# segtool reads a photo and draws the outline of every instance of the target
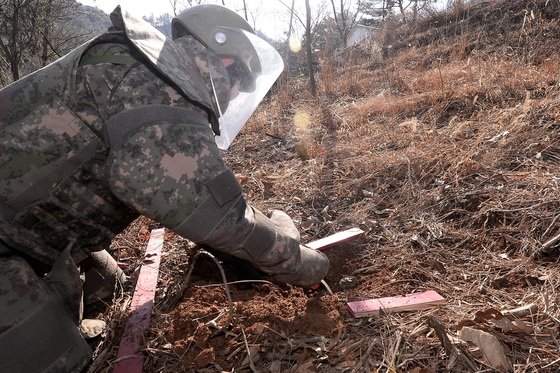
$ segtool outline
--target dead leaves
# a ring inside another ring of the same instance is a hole
[[[486,365],[499,372],[509,372],[513,370],[511,351],[509,347],[515,342],[522,344],[527,343],[529,338],[535,333],[535,328],[531,321],[538,311],[537,307],[532,303],[515,309],[500,311],[494,308],[490,308],[476,312],[473,320],[463,320],[458,323],[456,337],[449,333],[439,321],[432,317],[428,321],[429,326],[433,328],[450,358],[447,368],[451,370],[458,360],[473,371],[477,370],[474,361],[477,356]],[[531,317],[531,320],[521,319]]]
[[[507,372],[511,371],[512,367],[511,363],[508,357],[507,357],[505,348],[500,342],[497,337],[489,333],[476,329],[468,327],[463,327],[459,333],[459,337],[461,340],[475,344],[481,351],[484,359],[491,367],[501,372]]]
[[[474,324],[484,324],[493,326],[505,333],[522,333],[529,335],[534,332],[533,328],[527,323],[522,320],[519,320],[505,314],[493,308],[491,308],[486,310],[477,312],[475,315]],[[470,323],[462,323],[463,327]]]

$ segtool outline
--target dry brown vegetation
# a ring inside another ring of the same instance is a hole
[[[539,253],[543,244],[560,233],[560,54],[560,2],[552,0],[516,1],[484,2],[385,32],[374,45],[345,51],[339,58],[326,58],[319,68],[319,98],[308,97],[305,80],[288,80],[260,109],[226,156],[244,188],[248,200],[261,210],[282,209],[295,219],[305,242],[357,225],[367,232],[365,238],[326,251],[333,265],[327,279],[336,295],[319,298],[309,297],[303,290],[274,284],[244,283],[229,285],[234,305],[228,303],[223,287],[205,287],[222,281],[213,263],[202,262],[183,298],[172,307],[164,302],[184,276],[194,247],[188,242],[169,233],[152,327],[146,335],[146,371],[372,372],[495,371],[487,354],[488,340],[478,346],[458,338],[470,327],[491,334],[501,345],[514,372],[552,372],[560,370],[560,268],[557,255],[545,256]],[[428,310],[351,319],[344,307],[346,301],[412,293],[432,289],[446,298],[447,305]],[[125,297],[105,315],[113,327],[96,346],[98,355],[90,371],[110,370],[124,317]],[[150,222],[142,218],[114,243],[115,254],[134,263],[135,254],[129,249],[143,247]],[[217,331],[209,321],[233,308],[235,317],[230,326],[226,316],[217,318]],[[352,276],[357,284],[350,290],[339,285],[341,278]],[[529,313],[507,313],[521,306],[531,306]],[[229,281],[238,275],[225,264]]]

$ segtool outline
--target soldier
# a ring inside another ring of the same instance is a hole
[[[219,148],[226,149],[284,68],[281,58],[270,45],[255,35],[251,27],[235,13],[218,5],[202,5],[187,9],[172,21],[173,39],[168,39],[152,27],[117,7],[111,15],[112,28],[46,67],[0,90],[0,336],[0,372],[30,372],[79,371],[87,365],[92,354],[78,327],[82,324],[83,306],[110,296],[125,277],[107,251],[112,238],[142,213],[184,237],[247,261],[279,281],[305,287],[319,282],[329,270],[328,259],[322,254],[300,246],[298,230],[286,214],[276,210],[268,217],[246,203],[240,186],[221,158]]]

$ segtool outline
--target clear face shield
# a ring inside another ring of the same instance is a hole
[[[251,53],[244,54],[240,53],[243,63],[232,60],[226,55],[220,55],[223,61],[230,60],[231,64],[224,63],[231,81],[230,100],[227,107],[220,106],[216,91],[215,79],[210,72],[212,88],[219,108],[219,125],[220,135],[215,137],[216,145],[223,150],[228,149],[234,139],[248,120],[283,70],[284,66],[281,56],[271,45],[257,36],[244,30],[223,28],[218,30],[213,37],[218,44],[235,41],[227,39],[244,39],[241,44],[234,44],[241,48],[243,44],[250,43]]]

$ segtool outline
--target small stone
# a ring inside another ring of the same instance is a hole
[[[80,325],[80,331],[82,335],[85,339],[89,339],[94,338],[98,336],[105,330],[106,326],[106,322],[102,320],[90,319],[83,319]]]
[[[348,290],[353,288],[357,286],[357,281],[355,277],[351,276],[345,276],[339,281],[339,285],[342,290]]]
[[[202,368],[211,364],[215,362],[216,358],[215,352],[213,348],[211,347],[210,347],[200,352],[195,358],[195,363],[198,368]]]

